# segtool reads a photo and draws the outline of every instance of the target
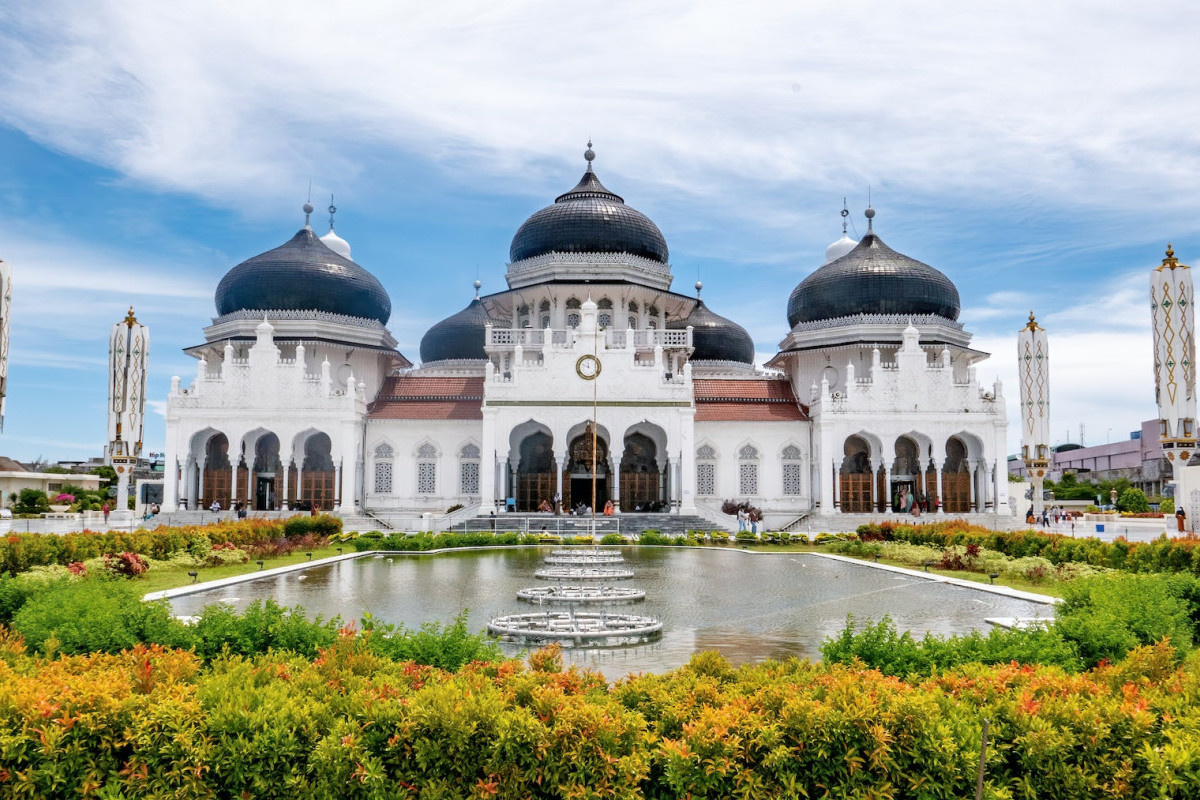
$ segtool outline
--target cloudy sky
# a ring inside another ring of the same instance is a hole
[[[522,220],[578,181],[589,136],[595,143],[597,172],[607,186],[658,223],[669,243],[677,292],[701,278],[709,306],[748,328],[764,361],[786,333],[785,303],[791,289],[821,263],[825,245],[839,236],[843,196],[851,209],[852,234],[863,232],[868,190],[877,213],[876,230],[892,248],[939,268],[957,283],[975,346],[993,354],[978,376],[1004,380],[1012,419],[1016,419],[1015,336],[1032,308],[1052,338],[1052,428],[1062,441],[1120,439],[1154,415],[1146,274],[1171,240],[1184,263],[1200,264],[1200,97],[1189,60],[1200,26],[1193,2],[748,2],[370,2],[8,1],[0,6],[0,257],[13,268],[15,286],[7,413],[0,454],[18,458],[77,459],[99,454],[105,439],[106,333],[131,304],[151,330],[151,412],[145,434],[148,449],[161,450],[169,377],[195,372],[180,348],[201,342],[216,283],[235,263],[285,242],[300,226],[309,184],[318,210],[335,194],[338,232],[393,296],[391,329],[412,359],[428,326],[467,305],[477,275],[487,292],[501,290],[509,241]]]

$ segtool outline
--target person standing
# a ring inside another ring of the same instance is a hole
[[[102,505],[102,510],[104,522],[107,526],[109,519],[111,509],[109,505],[107,502]]]

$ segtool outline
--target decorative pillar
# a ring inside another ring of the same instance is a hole
[[[1178,262],[1169,244],[1162,264],[1151,272],[1150,281],[1151,314],[1153,333],[1156,400],[1159,412],[1159,434],[1162,450],[1172,467],[1172,482],[1178,489],[1183,469],[1197,446],[1195,381],[1194,300],[1193,282],[1189,266]]]
[[[340,512],[342,509],[342,493],[341,495],[342,486],[343,464],[340,458],[335,464],[335,491],[336,495],[334,499],[335,508]]]
[[[204,478],[206,462],[206,456],[202,456],[197,459],[197,477],[196,504],[195,508],[199,510],[203,510],[205,497],[204,492]]]
[[[287,511],[290,507],[290,474],[292,466],[291,460],[284,462],[282,474],[283,478],[282,493],[277,492],[278,496],[281,497],[281,501],[280,508]]]
[[[140,457],[145,409],[145,393],[149,337],[148,328],[138,323],[131,306],[126,318],[112,327],[109,339],[108,436],[107,462],[117,471],[118,483],[115,510],[119,515],[127,515],[130,477]],[[0,354],[0,360],[6,361],[7,350]],[[0,299],[0,308],[5,308],[4,301]]]
[[[1022,455],[1032,486],[1031,492],[1032,510],[1035,517],[1039,517],[1044,509],[1043,490],[1045,476],[1051,462],[1049,424],[1048,341],[1046,331],[1037,324],[1031,310],[1027,324],[1018,334],[1018,350],[1022,419]]]

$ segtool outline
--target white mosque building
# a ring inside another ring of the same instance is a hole
[[[719,518],[723,500],[745,501],[765,511],[768,524],[781,525],[805,515],[901,513],[917,499],[934,512],[1008,516],[1005,405],[1000,386],[980,387],[975,366],[988,355],[971,349],[955,285],[939,270],[889,249],[874,231],[870,208],[867,234],[858,243],[844,236],[828,248],[824,262],[795,288],[781,314],[782,342],[764,368],[754,366],[755,348],[747,330],[709,309],[699,296],[675,292],[667,242],[657,225],[599,182],[589,143],[586,170],[577,185],[523,222],[512,239],[504,291],[474,298],[463,310],[431,327],[421,341],[419,366],[401,354],[386,327],[392,304],[380,281],[351,259],[350,246],[332,231],[318,238],[307,221],[291,240],[232,268],[216,287],[216,318],[203,330],[204,342],[186,351],[198,360],[194,378],[173,380],[167,406],[165,510],[246,504],[255,509],[320,507],[344,514],[436,512],[460,505],[482,514],[533,511],[558,497],[564,506],[610,501],[622,515],[661,510]]]

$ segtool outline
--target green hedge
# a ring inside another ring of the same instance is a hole
[[[476,532],[446,532],[436,534],[425,532],[410,535],[400,532],[384,534],[378,531],[370,531],[355,538],[353,542],[357,551],[362,552],[374,550],[397,551],[424,551],[453,548],[499,546],[511,546],[523,544],[538,544],[538,537],[532,535],[526,536],[513,531],[494,533],[488,531]]]

